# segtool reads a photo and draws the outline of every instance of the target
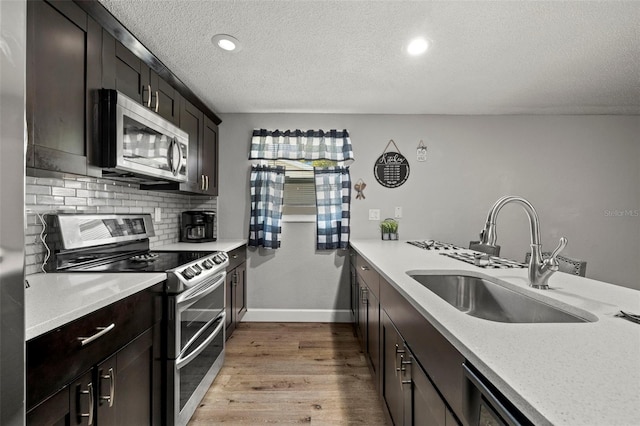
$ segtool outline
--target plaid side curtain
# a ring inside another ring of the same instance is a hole
[[[296,130],[288,130],[284,131],[276,130],[254,129],[251,142],[250,159],[272,160],[277,159],[302,160],[314,160],[323,159],[349,162],[354,160],[353,151],[348,131],[331,130],[326,132],[321,130],[310,130],[306,131]]]
[[[249,231],[249,246],[258,247],[263,247],[267,249],[275,249],[280,247],[281,239],[281,222],[285,174],[285,170],[283,166],[274,167],[262,165],[253,165],[250,178],[251,208]]]
[[[316,189],[317,219],[317,250],[344,249],[348,247],[350,231],[350,201],[351,181],[348,167],[329,167],[327,168],[314,168],[315,185]]]

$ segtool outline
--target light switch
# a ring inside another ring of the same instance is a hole
[[[397,218],[402,218],[402,207],[395,207],[395,213],[394,217]]]
[[[161,222],[162,218],[161,209],[160,207],[156,207],[154,210],[154,221],[157,222]]]
[[[369,209],[369,220],[376,221],[376,220],[380,220],[380,209]]]

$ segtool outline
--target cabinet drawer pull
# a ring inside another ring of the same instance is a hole
[[[92,382],[87,385],[87,390],[81,390],[80,386],[78,387],[77,402],[77,409],[78,423],[82,423],[82,418],[88,418],[87,425],[89,426],[93,425],[94,402],[94,398]],[[89,413],[82,413],[80,406],[80,395],[89,395]]]
[[[235,253],[232,257],[232,259],[237,259],[238,257],[237,253],[236,255]]]
[[[368,271],[371,269],[367,266],[361,266],[361,270],[364,271]]]
[[[90,343],[103,336],[115,328],[115,323],[113,323],[106,327],[97,327],[96,330],[100,330],[97,333],[91,336],[87,337],[78,337],[77,340],[81,341],[81,346],[84,346]]]
[[[104,400],[109,402],[109,407],[113,406],[115,395],[115,377],[114,373],[113,368],[109,368],[108,374],[99,376],[102,379],[109,379],[109,388],[110,392],[108,396],[100,396],[100,400]]]

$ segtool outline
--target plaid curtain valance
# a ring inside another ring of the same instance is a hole
[[[350,229],[350,201],[351,181],[348,167],[329,167],[327,168],[314,168],[314,172],[316,191],[317,223],[317,250],[344,249],[348,248]]]
[[[254,129],[251,142],[251,147],[249,159],[264,160],[286,159],[293,160],[318,160],[322,159],[338,161],[343,161],[349,163],[354,160],[351,141],[347,130],[331,130],[327,131],[319,130],[287,130],[283,131],[277,130]]]
[[[249,246],[256,247],[263,247],[267,249],[276,249],[280,247],[281,241],[281,225],[285,172],[284,166],[275,167],[259,165],[252,166],[250,181],[251,208],[249,230]]]

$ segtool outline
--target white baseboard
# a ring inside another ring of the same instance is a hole
[[[338,323],[347,322],[351,322],[351,310],[311,309],[248,309],[246,313],[243,317],[241,322],[334,322]]]

